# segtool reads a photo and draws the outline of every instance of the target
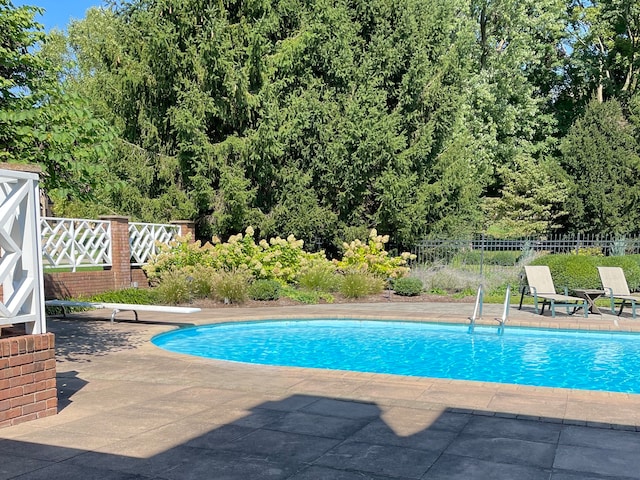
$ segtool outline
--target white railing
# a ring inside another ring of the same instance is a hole
[[[42,255],[46,267],[70,267],[73,271],[82,266],[112,266],[111,235],[111,225],[109,221],[82,219],[56,218],[46,217],[41,220]]]
[[[0,284],[2,288],[0,298],[0,326],[24,323],[29,334],[46,333],[46,324],[44,312],[44,294],[42,276],[42,262],[39,242],[40,234],[38,174],[2,169],[0,173]]]
[[[181,232],[180,226],[176,225],[141,223],[129,223],[129,238],[131,257],[131,264],[139,266],[148,262],[151,256],[157,253],[157,244],[162,243],[167,244],[178,236]]]
[[[78,267],[97,266],[105,267],[113,265],[113,254],[111,221],[105,220],[78,219],[43,217],[40,222],[41,229],[42,255],[45,268],[49,269],[57,267],[66,268],[76,271]],[[130,261],[132,265],[139,266],[146,264],[157,251],[158,242],[167,244],[181,234],[181,229],[180,225],[141,223],[128,223],[129,237]]]

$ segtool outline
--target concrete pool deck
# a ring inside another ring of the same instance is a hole
[[[466,321],[474,306],[462,303],[391,303],[209,309],[189,315],[143,313],[139,323],[124,311],[115,325],[109,322],[110,312],[96,311],[49,319],[48,327],[56,336],[59,415],[0,429],[0,479],[289,479],[293,480],[316,479],[486,479],[607,480],[640,479],[640,395],[510,385],[310,369],[248,365],[189,357],[160,350],[148,341],[154,335],[179,326],[253,319],[307,317],[336,317],[409,319],[445,322]],[[556,319],[534,315],[531,306],[510,310],[509,325],[521,325],[640,331],[640,320],[592,315],[587,319],[559,314]],[[500,305],[485,305],[484,314],[486,324],[501,313]]]

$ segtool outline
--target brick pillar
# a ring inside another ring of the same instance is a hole
[[[195,223],[190,220],[179,220],[177,221],[170,221],[171,224],[180,226],[181,232],[181,236],[185,236],[189,234],[191,235],[191,240],[195,242]]]
[[[131,287],[131,256],[129,240],[129,218],[121,216],[102,216],[100,219],[110,221],[111,225],[112,266],[111,268],[113,280],[113,289],[117,290]]]
[[[56,414],[57,410],[56,365],[54,347],[54,335],[50,333],[45,334],[25,335],[0,339],[0,428]]]

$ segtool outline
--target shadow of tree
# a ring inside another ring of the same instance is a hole
[[[48,330],[56,335],[56,356],[60,359],[73,362],[91,362],[91,357],[104,355],[110,352],[125,350],[131,350],[145,342],[134,332],[110,329],[108,321],[79,319],[71,315],[65,318],[48,319]]]
[[[1,471],[4,477],[34,480],[56,478],[76,478],[197,480],[201,479],[380,480],[392,478],[398,480],[421,479],[430,480],[588,478],[592,480],[611,478],[637,478],[637,451],[640,446],[640,433],[562,424],[555,419],[532,420],[511,418],[500,412],[475,412],[443,407],[440,411],[399,408],[400,414],[392,415],[374,403],[296,394],[279,400],[264,402],[247,410],[228,404],[209,406],[192,415],[163,416],[161,406],[142,408],[123,419],[106,412],[101,419],[92,416],[47,429],[37,429],[43,443],[13,439],[0,440]],[[102,440],[94,448],[77,446],[79,442],[97,441],[90,434],[97,430]]]
[[[132,350],[148,342],[135,330],[130,331],[112,328],[109,317],[103,318],[79,314],[67,314],[67,316],[49,316],[47,320],[47,329],[56,335],[56,356],[60,359],[73,362],[91,362],[91,356],[101,356],[111,352],[126,350]],[[192,326],[192,323],[180,322],[169,322],[165,321],[159,322],[139,320],[118,319],[117,324],[148,325],[164,325],[182,327]]]

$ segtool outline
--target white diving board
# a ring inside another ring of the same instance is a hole
[[[131,311],[134,313],[136,322],[138,319],[138,311],[148,311],[160,313],[185,314],[201,312],[201,308],[191,307],[168,306],[160,305],[131,304],[100,302],[86,302],[67,300],[46,300],[45,306],[62,308],[63,313],[66,317],[66,308],[73,307],[78,307],[100,309],[112,309],[111,322],[114,322],[116,314],[122,311]]]

